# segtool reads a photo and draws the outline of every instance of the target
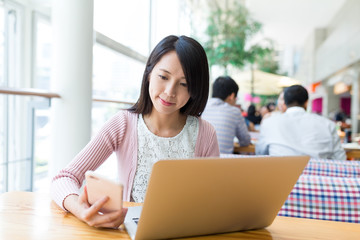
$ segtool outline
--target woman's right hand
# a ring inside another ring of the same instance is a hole
[[[123,207],[121,210],[103,213],[99,211],[103,206],[110,198],[106,196],[96,201],[93,205],[89,205],[86,185],[83,192],[79,195],[81,196],[75,195],[70,195],[64,199],[64,207],[78,218],[90,226],[96,227],[113,228],[117,228],[123,223],[128,209]]]

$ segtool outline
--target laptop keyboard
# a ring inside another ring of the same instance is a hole
[[[133,221],[137,224],[138,224],[139,218],[132,218]]]

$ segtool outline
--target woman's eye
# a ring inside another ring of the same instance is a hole
[[[164,80],[168,80],[167,79],[166,77],[162,75],[158,75],[160,79]]]
[[[187,83],[180,83],[181,86],[187,87],[188,86]]]

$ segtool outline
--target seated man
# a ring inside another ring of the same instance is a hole
[[[308,93],[306,89],[299,85],[294,85],[285,89],[284,94],[284,98],[287,109],[285,113],[271,116],[263,121],[261,125],[259,138],[256,147],[256,154],[262,155],[266,154],[273,155],[309,155],[313,158],[321,158],[343,160],[347,159],[344,149],[342,148],[340,139],[337,133],[335,123],[328,119],[316,114],[306,112],[308,97]]]
[[[244,117],[242,115],[240,109],[235,106],[237,95],[239,88],[235,81],[229,77],[218,77],[215,81],[213,85],[212,98],[208,102],[202,116],[206,120],[212,124],[215,128],[219,144],[220,152],[223,153],[233,153],[234,143],[235,135],[239,142],[240,146],[248,146],[250,143],[250,136],[248,132]]]

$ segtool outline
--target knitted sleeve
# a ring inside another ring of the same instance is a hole
[[[122,141],[127,124],[126,118],[124,115],[123,111],[121,111],[106,123],[99,132],[83,149],[72,161],[53,178],[50,191],[53,200],[62,208],[66,210],[63,205],[63,202],[66,197],[73,194],[79,195],[81,185],[85,177],[85,172],[88,170],[95,170],[118,148]]]

